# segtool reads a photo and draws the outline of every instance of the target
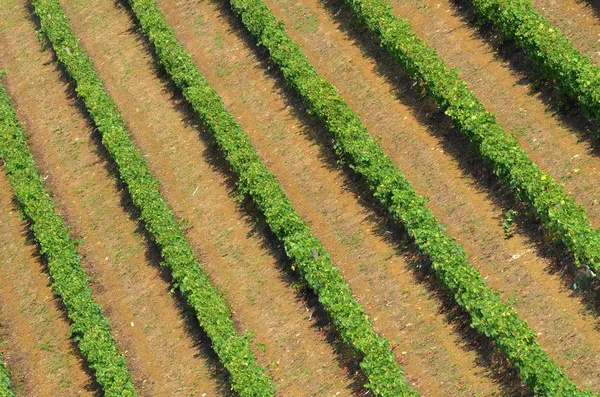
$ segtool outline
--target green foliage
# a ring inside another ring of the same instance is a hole
[[[201,118],[225,155],[233,171],[238,175],[240,191],[251,196],[264,216],[272,231],[283,244],[286,254],[314,292],[344,339],[362,358],[361,366],[368,378],[370,387],[377,396],[402,396],[417,395],[407,385],[388,341],[376,334],[362,306],[358,304],[337,268],[332,265],[329,255],[297,213],[276,180],[259,158],[248,137],[233,117],[226,111],[220,98],[195,67],[190,56],[180,44],[153,0],[129,0],[143,30],[154,46],[158,58],[165,69]]]
[[[55,211],[50,197],[43,187],[42,179],[38,172],[33,158],[28,148],[25,136],[4,87],[0,84],[0,156],[4,161],[4,168],[19,204],[21,210],[30,221],[30,227],[40,248],[40,252],[47,260],[48,269],[53,281],[52,286],[54,291],[62,300],[72,323],[70,331],[88,365],[93,371],[106,396],[132,396],[136,395],[124,358],[119,352],[110,331],[110,325],[103,315],[100,307],[94,300],[81,265],[75,242],[70,238],[67,228],[62,219]],[[0,391],[5,382],[4,377],[0,375]]]
[[[263,0],[230,0],[233,9],[241,18],[246,27],[269,52],[272,59],[280,68],[287,82],[309,106],[309,111],[324,123],[335,142],[334,149],[341,159],[367,182],[375,198],[383,204],[395,221],[402,223],[421,251],[430,258],[439,281],[453,294],[456,301],[470,315],[473,327],[494,341],[518,369],[524,381],[540,395],[564,396],[592,395],[586,392],[580,392],[564,372],[549,358],[536,341],[536,335],[518,315],[512,307],[502,302],[498,293],[488,288],[476,269],[470,265],[462,248],[450,237],[404,176],[374,139],[331,84],[318,75],[297,44],[288,37],[281,22],[272,14]],[[552,200],[555,194],[563,201],[562,208],[551,209],[552,217],[556,210],[562,222],[565,211],[575,211],[575,215],[587,220],[557,186],[535,168],[512,139],[507,138],[495,121],[450,69],[412,33],[407,22],[395,19],[388,5],[380,1],[346,0],[351,7],[382,40],[386,48],[393,50],[414,77],[419,75],[450,115],[464,127],[479,145],[486,157],[496,159],[498,173],[503,177],[508,176],[516,188],[524,191],[523,197],[527,198],[537,192],[543,195],[540,201]],[[535,186],[526,189],[530,170],[537,178]],[[387,394],[381,390],[375,390],[377,394]],[[523,172],[523,164],[530,164]]]
[[[0,359],[0,397],[16,397],[12,389],[11,379],[9,378],[7,369],[4,363]]]
[[[36,15],[39,17],[42,29],[51,42],[58,59],[75,83],[78,96],[82,98],[89,114],[102,136],[102,142],[116,163],[120,177],[126,186],[135,206],[139,209],[146,228],[160,249],[165,264],[171,272],[175,283],[190,306],[194,309],[199,322],[211,340],[213,348],[230,375],[233,389],[243,396],[269,396],[273,394],[271,379],[263,374],[263,369],[258,365],[247,340],[237,334],[226,301],[217,292],[195,258],[192,250],[176,220],[173,212],[169,209],[159,191],[159,183],[151,174],[147,164],[132,142],[114,102],[107,94],[89,59],[83,51],[70,29],[65,15],[57,0],[33,0]]]
[[[507,239],[513,236],[513,227],[516,216],[517,218],[518,212],[514,210],[509,210],[503,214],[502,226],[503,228],[504,234]]]
[[[570,40],[565,37],[557,27],[552,26],[548,20],[538,13],[530,0],[470,0],[470,2],[481,15],[492,22],[507,37],[511,39],[529,55],[540,72],[549,79],[564,93],[579,102],[583,109],[596,119],[600,121],[600,68],[592,64],[590,58],[582,54],[574,48]]]

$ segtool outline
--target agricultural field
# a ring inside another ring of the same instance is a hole
[[[0,369],[0,396],[589,396],[600,395],[600,4],[593,0],[49,0],[0,0]]]

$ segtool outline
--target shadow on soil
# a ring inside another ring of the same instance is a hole
[[[600,19],[600,2],[597,0],[578,0],[578,2],[582,3],[588,6],[594,13],[596,17],[596,18]]]
[[[467,348],[477,351],[481,366],[489,368],[490,375],[503,389],[508,396],[531,395],[531,390],[523,386],[516,370],[488,339],[481,336],[469,326],[469,317],[454,301],[453,297],[437,282],[428,262],[409,239],[404,228],[389,223],[385,210],[371,200],[364,198],[370,196],[368,189],[361,179],[346,167],[340,167],[333,151],[331,141],[321,123],[306,113],[306,106],[299,97],[288,88],[282,75],[270,60],[267,51],[256,45],[256,41],[245,29],[241,22],[223,2],[212,0],[215,8],[225,22],[243,41],[247,47],[253,49],[261,66],[276,82],[278,89],[298,119],[302,121],[312,140],[319,143],[320,156],[331,169],[342,169],[348,174],[346,186],[363,206],[371,210],[379,227],[380,236],[394,244],[399,253],[409,256],[412,268],[419,279],[443,304],[443,312],[450,323],[456,324]],[[351,37],[366,55],[377,60],[379,71],[396,89],[396,96],[405,104],[414,109],[420,122],[426,125],[443,144],[445,150],[458,160],[463,170],[479,182],[480,189],[497,205],[504,210],[518,209],[520,213],[528,212],[513,199],[512,192],[501,185],[468,142],[451,124],[434,103],[412,87],[412,81],[390,57],[383,53],[369,33],[361,29],[339,0],[323,3],[334,14],[341,30]],[[517,222],[538,249],[538,254],[550,260],[552,264],[549,270],[561,274],[567,287],[576,282],[584,287],[587,279],[576,267],[561,245],[548,240],[541,225],[530,216],[520,216]],[[334,345],[340,354],[340,363],[357,377],[361,373],[352,352],[341,340],[314,294],[306,291],[301,299],[309,303],[319,316],[318,325],[328,329],[328,341]],[[572,108],[566,116],[562,109],[562,102],[557,104],[546,92],[546,104],[569,126],[587,140],[591,140],[595,126],[587,121],[582,121],[581,112]],[[295,273],[291,272],[280,245],[263,220],[256,224],[257,233],[265,237],[268,247],[279,260],[283,274],[289,283],[304,285]],[[235,191],[235,178],[209,134],[202,130],[201,138],[213,148],[207,156],[210,162],[227,177],[231,191]],[[599,313],[600,289],[597,282],[592,281],[588,288],[583,288],[575,292],[591,311]],[[243,205],[254,219],[259,218],[258,212],[249,199]],[[354,378],[355,391],[360,393],[365,380],[361,377]],[[193,114],[193,110],[189,107],[183,113]],[[175,88],[174,98],[181,97]],[[192,116],[192,123],[197,124],[196,118]]]
[[[240,211],[252,226],[252,235],[260,238],[263,247],[276,261],[280,274],[281,279],[295,291],[297,300],[305,305],[315,321],[314,325],[336,351],[336,358],[340,367],[344,368],[351,382],[351,386],[354,395],[364,395],[367,391],[364,386],[368,382],[359,366],[360,359],[353,350],[344,343],[336,328],[332,324],[327,314],[315,295],[297,272],[291,270],[291,264],[283,249],[282,245],[270,229],[263,216],[250,197],[246,196],[239,204]],[[230,167],[213,137],[196,114],[192,107],[184,98],[180,90],[173,84],[168,75],[159,64],[155,56],[153,48],[142,32],[138,32],[138,24],[134,14],[125,0],[119,0],[115,2],[126,9],[134,26],[132,31],[137,34],[137,39],[152,58],[154,66],[167,91],[171,94],[171,99],[183,116],[183,120],[187,125],[197,128],[200,139],[207,148],[204,153],[204,158],[207,163],[222,175],[229,194],[231,198],[239,197],[237,189],[237,177]],[[222,4],[214,3],[223,17],[230,23],[237,23],[232,16],[223,13],[224,9]],[[266,69],[268,65],[274,68],[266,56],[261,56],[261,64]],[[247,46],[253,46],[251,37],[243,37]],[[304,113],[302,119],[314,124]],[[241,30],[241,24],[236,27]]]
[[[494,49],[496,59],[505,64],[517,75],[523,76],[519,83],[530,88],[531,95],[536,95],[541,98],[550,113],[558,119],[564,126],[577,135],[580,141],[584,141],[589,145],[591,154],[597,157],[600,156],[600,136],[598,132],[600,127],[597,122],[587,117],[583,111],[579,108],[577,103],[555,89],[553,84],[538,73],[531,59],[510,40],[504,39],[502,33],[490,24],[482,19],[466,0],[451,0],[459,17],[468,25],[474,28],[473,34],[479,39],[484,41]],[[587,277],[586,273],[577,267],[572,257],[562,243],[554,243],[549,240],[542,225],[536,220],[534,215],[528,214],[528,217],[519,217],[518,224],[534,244],[540,254],[551,262],[549,269],[550,273],[559,275],[563,281],[563,285],[570,290],[575,285],[579,286],[571,294],[581,300],[588,311],[600,318],[600,280]],[[600,11],[600,2],[589,1],[590,5]],[[509,206],[502,206],[506,211],[509,207],[518,205],[514,203]],[[526,209],[521,205],[523,213],[527,213]],[[600,323],[597,323],[597,329],[600,329]]]
[[[160,249],[154,242],[152,237],[148,232],[144,223],[140,218],[140,212],[133,204],[125,184],[121,181],[116,164],[103,144],[99,133],[96,128],[90,128],[97,132],[91,137],[96,145],[96,153],[101,159],[103,166],[112,177],[117,191],[120,192],[120,198],[121,204],[131,221],[137,225],[136,230],[144,239],[147,245],[146,260],[157,269],[163,282],[168,285],[174,285],[171,274],[167,267],[161,265],[162,259]],[[196,357],[206,362],[212,377],[219,391],[219,395],[232,397],[236,395],[232,390],[228,372],[223,366],[210,344],[210,340],[199,324],[194,311],[187,303],[185,299],[178,289],[173,289],[173,295],[177,307],[182,317],[186,332],[191,336],[198,351]],[[66,95],[73,103],[80,113],[88,122],[90,126],[95,125],[86,109],[84,102],[77,96],[74,85],[62,65],[59,64],[55,56],[53,56],[53,65],[66,87]],[[79,354],[76,343],[72,341],[73,348],[78,354],[83,367],[93,381],[89,389],[95,392],[98,397],[103,395],[100,385],[95,382],[94,374],[88,366],[85,358]],[[40,27],[38,19],[35,14],[31,3],[28,7],[30,19],[39,32]],[[47,50],[52,51],[50,42],[44,36],[44,46]],[[142,379],[134,384],[139,393],[143,388]],[[64,306],[61,302],[63,317],[69,322]],[[103,285],[95,285],[91,282],[92,289],[101,289]],[[107,315],[111,308],[103,308],[103,312]],[[32,243],[35,244],[35,240],[30,237]],[[64,220],[69,224],[68,218]]]
[[[391,59],[381,51],[372,37],[360,30],[340,1],[323,4],[334,14],[342,9],[335,19],[342,31],[352,38],[366,55],[375,59],[379,66],[379,71],[396,89],[396,95],[401,101],[414,109],[420,121],[428,127],[443,144],[445,150],[458,160],[464,170],[478,181],[482,190],[502,209],[520,208],[509,192],[498,184],[465,139],[450,124],[433,103],[411,89],[412,82]],[[443,313],[450,323],[456,324],[467,348],[477,351],[481,365],[489,368],[489,374],[503,389],[506,394],[511,396],[530,395],[531,391],[523,386],[516,371],[488,339],[480,336],[469,327],[469,316],[455,304],[453,298],[437,282],[428,262],[408,239],[406,231],[388,221],[385,211],[371,200],[363,198],[371,196],[362,180],[346,167],[341,167],[348,174],[346,186],[366,208],[370,208],[379,227],[378,233],[393,244],[400,253],[408,255],[411,266],[419,279],[443,304]],[[262,220],[255,224],[255,232],[262,237],[266,248],[277,258],[284,279],[292,286],[304,286],[297,298],[304,302],[314,311],[319,329],[327,334],[327,340],[336,348],[340,364],[347,369],[353,382],[354,390],[357,395],[366,392],[362,385],[366,382],[353,352],[344,344],[332,325],[315,295],[307,289],[297,275],[289,269],[289,264],[279,243]],[[287,88],[283,78],[262,48],[256,48],[255,41],[245,30],[242,24],[222,2],[212,1],[226,24],[243,39],[244,43],[255,51],[263,69],[269,69],[279,88],[299,119],[303,121],[311,138],[318,143],[324,162],[333,169],[340,169],[332,150],[331,142],[320,123],[307,115],[302,101]],[[554,264],[553,270],[562,273],[566,285],[570,285],[572,279],[578,277],[574,265],[565,259],[564,249],[546,240],[539,224],[525,216],[519,223],[535,243],[542,255],[551,258]],[[201,329],[192,310],[188,307],[181,296],[176,294],[178,304],[184,314],[188,331],[194,338],[201,356],[209,361],[223,394],[228,395],[230,388],[227,373],[208,344],[203,343],[207,338]],[[122,203],[148,242],[148,259],[158,268],[160,261],[160,252],[147,234],[137,212],[119,180],[115,165],[96,134],[98,152],[122,194]],[[231,193],[235,192],[236,179],[211,136],[205,129],[199,128],[200,139],[208,146],[205,156],[208,162],[223,174]],[[182,101],[180,91],[172,85],[163,73],[159,74],[190,125],[198,126],[198,121],[192,109]],[[598,313],[598,298],[600,289],[594,286],[593,293],[585,292],[580,295]],[[250,200],[246,199],[241,205],[251,219],[263,219]],[[71,88],[69,93],[83,115],[90,119],[84,106]],[[137,35],[149,54],[153,54],[152,48],[141,33]],[[118,1],[116,5],[125,6],[135,27],[137,23],[125,1]],[[169,272],[161,267],[162,278],[168,283],[172,283]],[[581,118],[578,112],[568,119],[579,125]],[[591,139],[585,129],[590,126],[586,123],[581,134],[587,140]],[[70,82],[63,70],[59,68],[63,79]],[[37,18],[31,17],[37,26]],[[555,103],[548,99],[549,106]],[[424,108],[428,111],[417,111]]]

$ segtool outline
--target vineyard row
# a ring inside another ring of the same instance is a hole
[[[267,224],[281,242],[289,259],[315,293],[342,337],[362,358],[361,366],[369,381],[368,387],[381,396],[400,396],[417,395],[408,387],[388,341],[376,334],[362,307],[355,299],[339,271],[331,262],[330,256],[295,210],[274,176],[259,158],[248,137],[233,117],[225,109],[222,100],[197,69],[190,56],[176,38],[154,0],[130,0],[131,5],[145,33],[151,42],[162,65],[210,131],[238,178],[238,188],[242,193],[250,195],[264,216]]]

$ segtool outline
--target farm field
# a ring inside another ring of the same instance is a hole
[[[58,0],[83,53],[87,55],[147,167],[199,265],[225,303],[236,333],[247,343],[265,384],[278,396],[329,396],[398,395],[370,366],[362,330],[373,330],[394,363],[374,362],[403,370],[395,376],[406,392],[427,396],[518,396],[568,394],[528,380],[520,364],[511,361],[498,335],[486,335],[471,322],[476,314],[441,274],[427,247],[373,195],[372,188],[349,157],[339,160],[340,139],[331,138],[331,128],[283,72],[272,52],[259,45],[235,4],[255,5],[263,1],[156,0],[157,5],[200,74],[222,99],[225,109],[238,124],[301,220],[323,248],[314,245],[302,255],[279,233],[257,191],[232,164],[252,156],[227,155],[211,121],[207,121],[158,56],[134,6],[138,1]],[[435,216],[442,232],[454,238],[484,281],[519,319],[525,320],[541,349],[583,395],[600,394],[600,285],[591,262],[578,267],[569,245],[553,241],[537,214],[495,175],[476,148],[428,94],[423,80],[415,82],[341,0],[264,0],[274,16],[284,23],[286,34],[299,45],[316,72],[330,82]],[[49,40],[37,8],[56,0],[8,0],[0,2],[0,82],[6,88],[45,188],[74,242],[94,300],[100,305],[138,396],[199,396],[270,395],[244,390],[227,360],[203,324],[204,318],[187,294],[194,288],[167,263],[170,253],[145,217],[124,168],[107,142],[106,131],[81,96],[87,86],[77,86],[66,63],[79,50]],[[530,57],[480,16],[468,0],[406,0],[390,2],[394,15],[409,20],[414,31],[452,68],[536,165],[578,203],[590,219],[590,235],[600,228],[600,158],[597,122],[538,72]],[[15,396],[112,396],[80,349],[79,340],[69,335],[70,315],[53,288],[47,259],[5,172],[0,172],[0,352]],[[531,0],[533,5],[595,65],[600,66],[600,8],[592,1]],[[311,276],[312,262],[329,264],[329,257],[352,293],[339,306],[355,305],[367,315],[348,322],[328,299],[328,285]],[[349,331],[356,321],[363,325],[358,336]],[[244,195],[237,189],[241,178],[248,187]]]

